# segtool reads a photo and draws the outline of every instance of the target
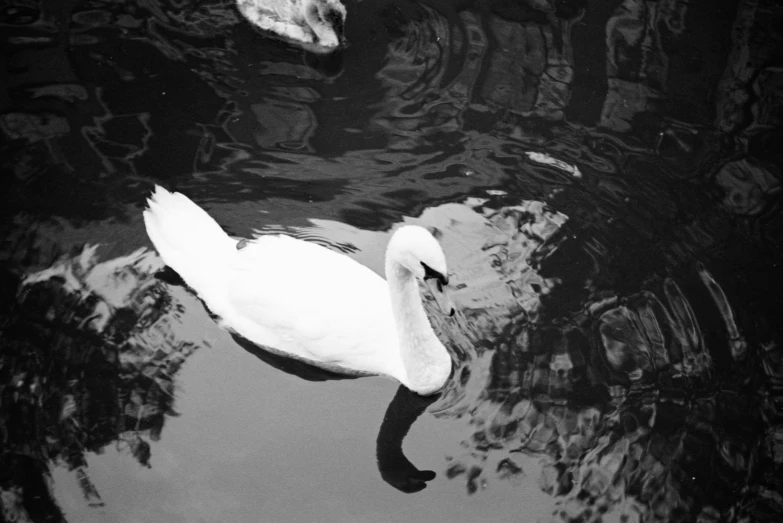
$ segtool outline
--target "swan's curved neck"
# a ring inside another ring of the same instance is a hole
[[[385,269],[393,311],[396,322],[400,354],[407,379],[402,383],[418,394],[427,394],[435,392],[443,386],[451,371],[451,358],[446,349],[434,333],[421,301],[418,284],[414,275],[406,268],[388,256]]]

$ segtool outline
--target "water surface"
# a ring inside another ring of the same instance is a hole
[[[348,1],[347,48],[329,57],[312,55],[251,28],[229,0],[186,1],[8,0],[1,6],[3,77],[0,101],[3,213],[0,254],[0,521],[779,521],[783,515],[781,299],[781,81],[783,9],[771,0],[713,1]],[[141,216],[145,199],[156,183],[186,194],[209,211],[230,234],[241,238],[282,231],[333,248],[380,272],[390,231],[405,222],[436,229],[449,261],[457,319],[443,318],[430,306],[432,323],[454,355],[455,375],[442,394],[427,404],[386,379],[328,380],[284,363],[220,329],[196,296],[159,272],[164,266],[147,239]]]

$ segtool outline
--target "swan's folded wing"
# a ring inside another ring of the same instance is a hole
[[[386,282],[374,272],[343,255],[320,246],[283,236],[261,237],[236,252],[227,281],[227,295],[230,306],[222,318],[226,324],[251,341],[306,359],[374,373],[388,373],[388,352],[397,347],[396,330],[393,320]]]

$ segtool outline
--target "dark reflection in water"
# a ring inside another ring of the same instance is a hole
[[[320,381],[350,379],[354,379],[358,376],[340,374],[314,366],[300,360],[285,357],[281,355],[270,352],[254,344],[248,340],[240,336],[232,334],[234,341],[246,350],[267,364],[281,371],[298,377],[308,381]]]
[[[427,470],[422,471],[416,468],[403,453],[402,447],[403,441],[413,423],[438,396],[420,396],[404,387],[400,386],[387,410],[377,438],[377,457],[379,470],[384,480],[402,492],[411,493],[419,491],[427,487],[427,482],[433,480],[436,476],[435,472]]]
[[[408,493],[417,492],[427,487],[427,482],[435,478],[436,474],[432,471],[421,471],[414,466],[404,454],[402,449],[403,441],[414,422],[432,403],[438,399],[438,395],[420,396],[401,385],[388,407],[382,424],[378,432],[376,454],[380,474],[385,481],[400,491]],[[269,365],[281,371],[309,381],[318,381],[354,379],[358,376],[338,374],[325,369],[319,368],[302,361],[289,358],[267,351],[240,336],[232,335],[235,341],[246,350]]]
[[[2,388],[2,480],[4,517],[9,521],[24,520],[26,512],[33,521],[61,520],[62,514],[48,491],[46,462],[61,463],[75,473],[89,506],[103,506],[98,489],[89,478],[85,453],[99,451],[112,444],[127,449],[141,465],[149,466],[151,451],[150,442],[159,440],[167,416],[174,416],[174,374],[192,352],[205,345],[205,340],[188,340],[177,327],[184,310],[154,278],[152,268],[159,263],[150,253],[139,251],[101,264],[95,258],[95,247],[86,247],[78,257],[27,276],[23,281],[8,271],[3,272]]]
[[[154,472],[156,449],[175,410],[176,380],[185,359],[209,342],[196,335],[200,306],[185,290],[155,277],[161,261],[149,250],[139,211],[154,181],[184,192],[207,208],[231,234],[244,237],[281,230],[327,245],[379,270],[386,230],[404,220],[437,228],[450,262],[460,317],[453,322],[433,315],[435,327],[453,347],[456,371],[452,382],[433,404],[400,388],[380,424],[354,429],[375,443],[380,477],[418,502],[441,506],[439,480],[469,494],[472,505],[500,483],[545,493],[549,506],[522,508],[562,521],[779,521],[783,516],[783,372],[779,320],[783,315],[781,268],[781,81],[783,9],[773,0],[459,1],[347,1],[346,50],[321,58],[264,36],[244,22],[230,0],[187,1],[9,0],[0,8],[2,36],[0,224],[0,521],[63,521],[50,471],[63,467],[75,477],[86,505],[98,510],[109,487],[93,480],[86,459],[114,445]],[[469,433],[454,450],[437,455],[438,473],[419,469],[408,431],[427,409],[438,422],[459,422]],[[242,345],[266,363],[312,381],[323,379],[254,347]],[[489,522],[510,517],[482,510]]]

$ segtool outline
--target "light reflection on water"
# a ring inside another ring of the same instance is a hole
[[[779,9],[769,2],[627,2],[586,6],[584,2],[348,2],[348,48],[336,57],[317,58],[253,31],[228,2],[16,2],[2,11],[8,81],[0,101],[3,148],[2,308],[0,520],[105,520],[320,520],[503,520],[524,513],[527,520],[777,521],[783,511],[781,475],[780,243],[780,82]],[[436,328],[453,348],[456,375],[425,415],[380,378],[309,383],[259,361],[216,327],[193,295],[154,276],[161,262],[148,248],[139,210],[153,182],[163,183],[203,204],[231,234],[242,237],[282,230],[343,252],[379,272],[389,229],[405,221],[436,228],[447,254],[460,313],[455,321],[432,315]],[[424,489],[400,504],[398,492]]]

